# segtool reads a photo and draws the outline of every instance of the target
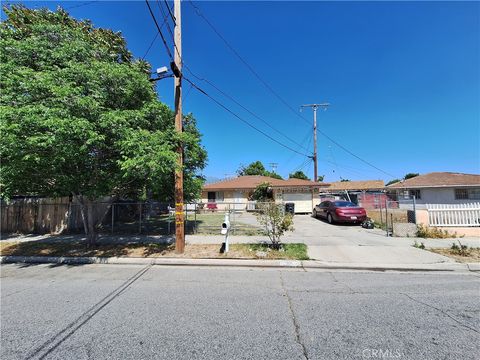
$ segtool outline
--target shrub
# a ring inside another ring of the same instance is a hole
[[[416,248],[423,249],[425,249],[425,246],[423,242],[420,243],[420,244],[415,240],[413,245],[412,246]]]
[[[470,250],[469,250],[467,245],[464,245],[459,242],[458,240],[459,244],[458,246],[456,243],[452,243],[451,249],[453,253],[462,256],[469,256],[470,254]]]
[[[439,229],[435,227],[429,227],[422,224],[418,224],[420,225],[417,225],[417,234],[416,232],[417,237],[424,238],[455,238],[457,237],[457,233],[450,233],[446,230]]]
[[[293,217],[290,213],[286,213],[284,210],[283,205],[279,204],[275,204],[273,201],[268,203],[260,204],[260,212],[256,214],[258,222],[262,225],[265,226],[265,230],[272,243],[272,248],[279,250],[281,246],[280,240],[281,238],[286,231],[293,231]]]

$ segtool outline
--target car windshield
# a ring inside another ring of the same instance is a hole
[[[351,202],[345,201],[337,201],[333,204],[337,207],[357,207],[357,205]]]

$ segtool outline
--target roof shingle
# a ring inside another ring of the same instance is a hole
[[[384,184],[383,180],[369,180],[365,181],[351,181],[337,182],[333,182],[324,190],[329,191],[333,191],[356,190],[379,190],[384,188]]]
[[[448,172],[434,172],[422,175],[421,175],[402,181],[392,184],[386,187],[391,189],[416,188],[441,187],[466,186],[480,186],[480,175],[476,174],[468,174]]]
[[[319,187],[326,186],[329,184],[314,182],[309,180],[295,179],[282,180],[264,176],[254,175],[249,176],[240,176],[234,179],[230,179],[208,184],[203,187],[204,190],[221,190],[244,189],[254,189],[259,185],[265,182],[270,183],[272,187]]]

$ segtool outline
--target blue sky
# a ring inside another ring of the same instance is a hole
[[[409,172],[454,171],[472,173],[480,173],[480,2],[212,2],[200,1],[195,4],[238,52],[273,89],[296,111],[303,104],[326,101],[332,104],[327,111],[318,113],[318,128],[355,154],[378,167],[382,172],[358,160],[319,134],[318,139],[319,175],[325,175],[325,181],[379,179],[390,180],[393,176],[400,177]],[[301,119],[273,95],[232,53],[197,14],[187,0],[182,5],[183,41],[183,59],[193,72],[209,80],[273,126],[307,148],[312,149],[311,125]],[[203,174],[219,178],[234,174],[240,165],[260,160],[265,164],[278,163],[278,172],[283,176],[299,168],[313,177],[313,165],[306,158],[280,146],[247,126],[185,83],[184,111],[195,113],[210,160]],[[67,8],[74,17],[91,19],[95,25],[121,31],[134,55],[142,58],[156,32],[144,1],[62,2],[23,2],[30,7],[48,6],[53,9],[59,4]],[[236,113],[280,141],[301,152],[307,152],[279,135],[217,92],[207,84],[189,76],[197,84]],[[158,37],[146,58],[155,67],[167,65],[169,60],[162,43]],[[161,100],[173,106],[173,80],[167,78],[157,85]],[[158,20],[162,23],[162,16],[157,4],[150,1]],[[300,114],[311,123],[313,116],[309,109]],[[171,46],[171,39],[165,27],[164,32]]]

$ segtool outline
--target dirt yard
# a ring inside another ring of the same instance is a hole
[[[467,263],[480,262],[480,248],[473,248],[467,249],[463,251],[459,250],[449,249],[431,248],[433,249],[427,249],[438,254],[453,258],[458,262]]]
[[[44,242],[37,241],[33,242],[4,242],[0,243],[0,255],[7,256],[56,256],[79,257],[154,257],[209,258],[266,259],[291,259],[304,260],[308,259],[306,245],[302,244],[284,244],[282,251],[274,250],[263,244],[234,244],[230,245],[230,252],[226,254],[220,252],[220,245],[202,244],[194,244],[186,245],[184,254],[176,254],[174,245],[154,244],[140,244],[136,243],[124,244],[104,244],[91,248],[86,247],[85,243],[76,241],[72,242]]]

